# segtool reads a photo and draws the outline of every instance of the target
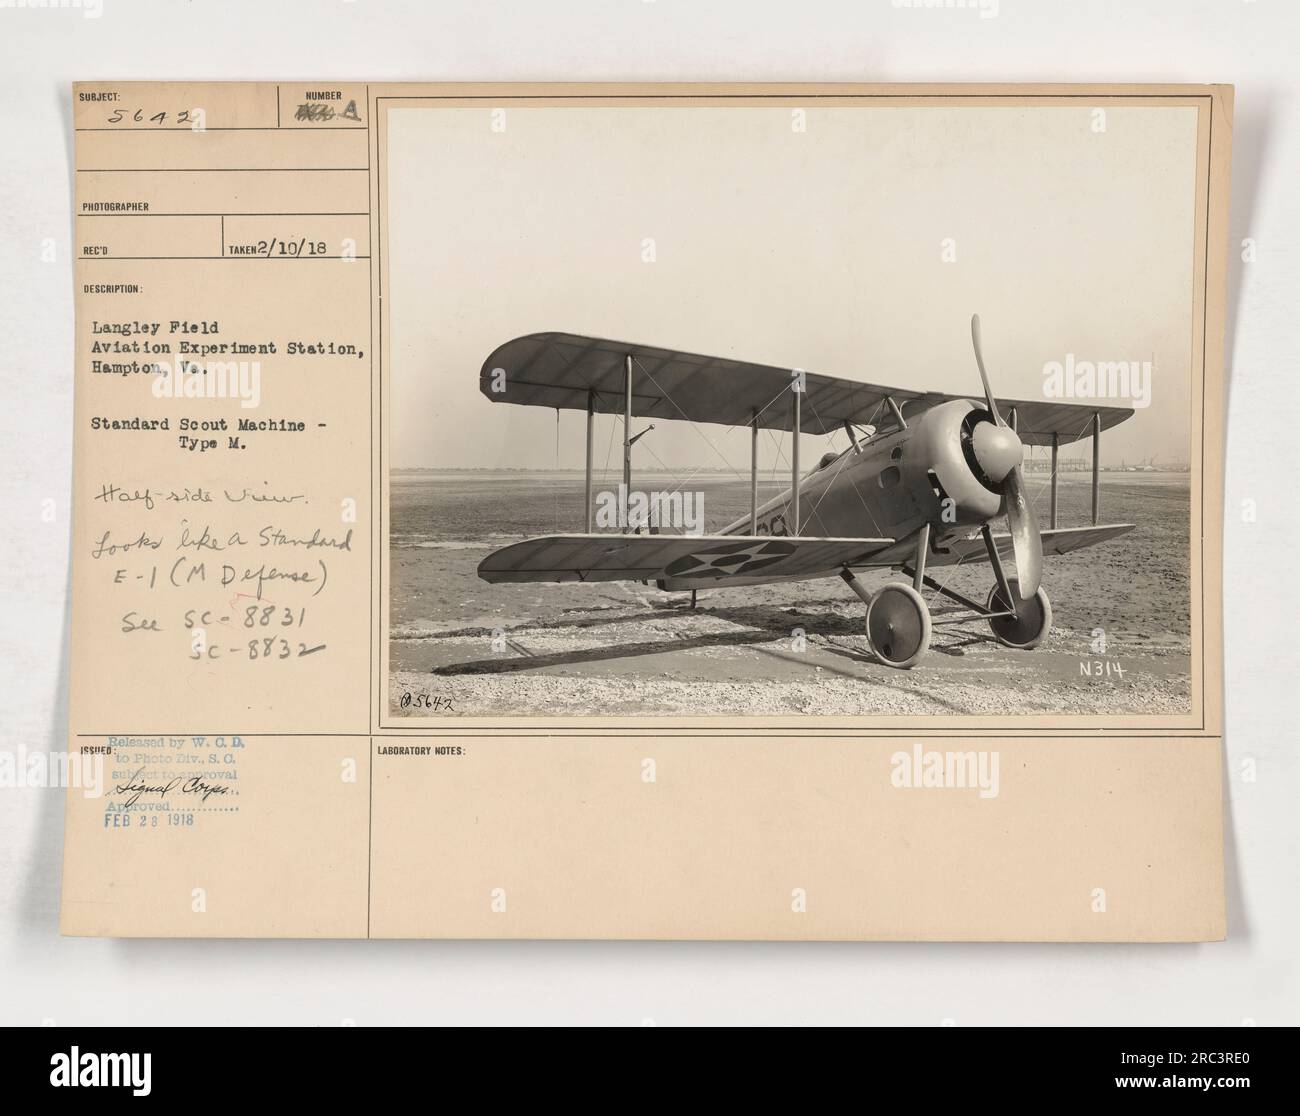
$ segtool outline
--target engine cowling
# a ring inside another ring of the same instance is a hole
[[[940,500],[951,499],[953,511],[944,521],[957,525],[976,525],[1004,512],[1002,484],[1023,459],[1023,444],[1010,428],[999,424],[988,410],[969,400],[952,400],[930,409],[919,420],[920,430],[909,452],[928,463],[932,484]]]

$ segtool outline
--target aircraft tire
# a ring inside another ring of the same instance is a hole
[[[1017,616],[993,618],[988,621],[995,637],[1003,645],[1013,648],[1028,650],[1038,646],[1050,631],[1053,617],[1049,598],[1041,585],[1032,599],[1025,601],[1018,599],[1018,580],[1010,577],[1007,585],[1017,597],[1016,604]],[[989,611],[1003,611],[1009,606],[995,583],[989,594],[987,605]]]
[[[868,642],[874,655],[885,665],[901,669],[911,668],[928,651],[931,635],[931,620],[928,607],[920,594],[910,585],[896,583],[885,586],[874,595],[868,605],[865,623]]]

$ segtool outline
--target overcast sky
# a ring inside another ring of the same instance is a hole
[[[980,393],[968,332],[971,313],[982,317],[986,361],[998,395],[1040,398],[1045,363],[1064,359],[1154,361],[1152,406],[1103,437],[1103,462],[1188,459],[1196,110],[1184,107],[1109,107],[1103,133],[1094,131],[1093,108],[945,107],[889,108],[813,107],[793,101],[740,107],[515,107],[506,102],[505,131],[493,130],[492,107],[392,109],[388,117],[385,265],[391,349],[390,464],[398,466],[549,468],[558,463],[555,411],[491,403],[478,392],[479,366],[498,344],[520,334],[554,329],[743,359],[912,389]],[[663,421],[634,449],[638,465],[749,467],[749,432]],[[581,468],[584,414],[562,412],[558,464]],[[597,416],[596,465],[620,469],[619,419]],[[833,441],[806,435],[800,452],[809,467],[826,448],[843,448],[843,435]],[[806,108],[806,131],[792,128],[793,108]],[[775,442],[764,436],[763,464],[775,462]],[[655,263],[643,262],[645,238],[653,238]],[[955,243],[955,262],[941,258],[947,238]]]

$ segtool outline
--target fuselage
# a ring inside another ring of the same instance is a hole
[[[986,414],[980,406],[968,400],[953,400],[929,409],[901,428],[871,437],[832,458],[828,456],[799,482],[799,523],[793,523],[793,488],[759,506],[755,526],[748,514],[721,529],[727,535],[855,537],[892,538],[899,542],[871,558],[871,566],[892,566],[909,560],[914,554],[916,533],[927,523],[931,528],[931,546],[940,552],[950,538],[965,536],[1003,511],[1001,496],[982,481],[963,441],[963,426]]]

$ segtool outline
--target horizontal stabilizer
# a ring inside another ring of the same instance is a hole
[[[1043,556],[1059,555],[1107,541],[1133,529],[1135,524],[1111,524],[1094,526],[1053,529],[1041,531]],[[931,552],[926,560],[929,567],[976,563],[989,560],[983,538],[977,535],[972,538],[960,540],[948,545],[942,553]],[[994,533],[994,539],[1000,558],[1009,561],[1014,558],[1012,537],[1005,533]]]

